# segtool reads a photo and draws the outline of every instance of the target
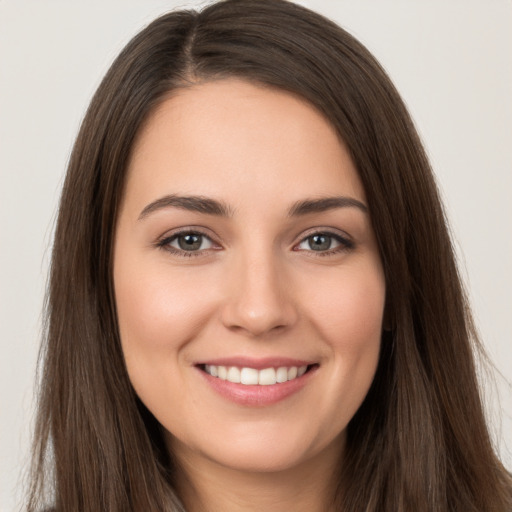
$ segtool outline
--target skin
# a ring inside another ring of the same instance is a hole
[[[114,285],[122,345],[129,376],[137,394],[164,428],[167,444],[182,468],[177,485],[188,510],[323,510],[329,510],[336,483],[335,469],[342,463],[346,426],[365,398],[378,363],[385,297],[385,281],[369,212],[351,205],[296,215],[288,214],[297,201],[342,196],[367,204],[363,187],[345,146],[325,118],[308,103],[288,93],[239,80],[231,79],[198,84],[176,91],[158,107],[141,130],[130,161],[124,197],[117,224],[114,255]],[[296,358],[316,363],[304,386],[291,396],[267,406],[240,405],[214,391],[196,362],[231,356]],[[209,197],[223,203],[230,215],[222,216],[171,206],[147,206],[165,196],[170,195]],[[199,249],[185,253],[174,236],[179,229],[205,233]],[[310,237],[314,233],[331,234],[329,249],[313,250]]]

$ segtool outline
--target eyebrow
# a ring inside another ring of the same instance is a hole
[[[152,213],[159,210],[171,207],[212,215],[224,217],[230,217],[233,213],[232,209],[226,204],[221,201],[202,196],[182,196],[171,194],[162,197],[150,203],[143,209],[138,218],[140,221]],[[368,212],[367,206],[360,201],[354,198],[343,196],[336,196],[332,197],[324,197],[316,199],[309,199],[298,201],[292,205],[288,212],[288,216],[294,217],[306,215],[312,213],[319,213],[338,208],[355,207],[366,213]]]
[[[288,213],[289,216],[300,216],[312,213],[319,213],[334,209],[341,208],[351,207],[360,209],[362,212],[367,213],[368,209],[365,204],[355,198],[343,196],[335,196],[333,197],[326,197],[315,199],[307,199],[296,202],[290,209]]]
[[[203,196],[180,196],[172,194],[173,195],[167,195],[156,200],[147,205],[142,211],[139,216],[140,221],[155,211],[171,207],[212,215],[227,217],[232,215],[231,209],[223,202]]]

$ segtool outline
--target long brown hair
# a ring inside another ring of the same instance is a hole
[[[35,511],[47,500],[58,511],[182,511],[173,486],[175,468],[171,454],[166,453],[158,423],[138,399],[129,382],[120,345],[112,283],[112,244],[130,150],[143,122],[170,91],[202,81],[234,76],[288,91],[305,98],[325,115],[346,143],[363,182],[385,272],[389,329],[383,333],[380,363],[370,392],[348,427],[347,448],[340,474],[339,510],[400,512],[481,511],[504,512],[512,509],[511,479],[494,453],[488,434],[475,372],[474,353],[480,349],[457,270],[446,221],[429,163],[404,105],[383,69],[360,43],[334,23],[306,9],[283,0],[225,0],[200,11],[179,11],[162,16],[138,34],[119,55],[95,94],[83,122],[72,154],[62,194],[54,243],[46,312],[46,334],[43,346],[38,419],[35,433],[33,481],[28,510]]]

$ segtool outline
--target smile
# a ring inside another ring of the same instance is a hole
[[[320,364],[306,360],[283,357],[253,358],[235,356],[199,362],[194,365],[210,388],[225,399],[238,405],[259,407],[273,405],[294,395],[304,388],[318,372]]]
[[[203,368],[206,373],[221,380],[247,385],[253,385],[268,386],[287,382],[299,378],[307,372],[308,365],[275,368],[271,367],[259,370],[251,367],[243,367],[216,365],[210,365],[206,364]]]

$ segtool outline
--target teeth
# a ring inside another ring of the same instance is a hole
[[[290,367],[287,372],[287,376],[288,380],[291,380],[297,377],[297,367]]]
[[[241,378],[240,382],[243,384],[248,385],[254,385],[258,384],[259,377],[258,376],[259,373],[257,369],[250,368],[245,367],[241,369]]]
[[[276,380],[278,383],[282,383],[287,381],[288,379],[288,369],[285,367],[281,367],[277,369],[276,374]]]
[[[227,376],[226,380],[227,380],[233,383],[240,383],[241,379],[241,372],[239,368],[235,367],[230,367],[227,372]]]
[[[227,368],[224,366],[218,366],[217,369],[217,375],[219,379],[226,380],[227,378]],[[212,366],[214,365],[210,365],[210,368],[214,367]],[[213,371],[209,374],[213,375]]]
[[[307,370],[307,366],[295,367],[290,367],[268,368],[260,370],[248,367],[239,368],[232,366],[232,367],[209,365],[205,365],[204,370],[212,376],[224,380],[235,383],[240,383],[246,385],[273,385],[277,383],[283,383],[301,377]]]
[[[260,371],[259,370],[259,374],[258,383],[261,385],[271,385],[276,384],[276,372],[274,368],[268,368]]]

